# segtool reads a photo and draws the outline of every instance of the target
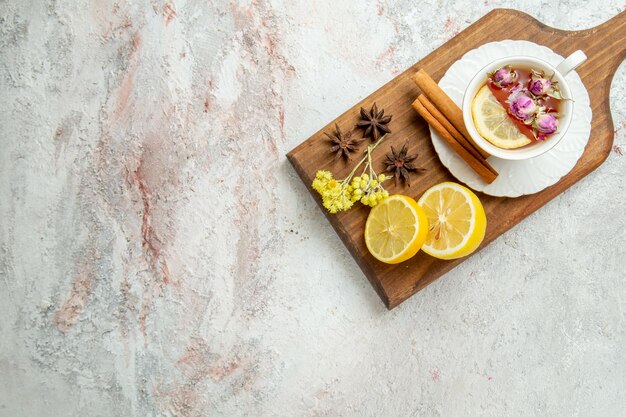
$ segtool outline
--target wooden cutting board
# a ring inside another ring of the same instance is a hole
[[[612,147],[614,132],[609,106],[609,92],[614,73],[626,55],[626,11],[599,26],[584,31],[563,31],[546,26],[528,15],[514,10],[496,9],[491,12],[337,118],[286,155],[299,175],[321,207],[321,198],[310,186],[317,170],[323,169],[331,171],[337,178],[343,178],[350,172],[352,164],[334,160],[323,132],[330,132],[334,123],[338,123],[342,130],[349,130],[358,120],[360,106],[369,109],[374,102],[394,117],[390,125],[393,133],[374,151],[374,165],[378,173],[382,171],[382,162],[391,145],[399,148],[408,138],[410,153],[418,152],[417,165],[427,169],[426,174],[412,174],[411,187],[394,186],[392,180],[387,187],[390,193],[401,193],[417,198],[428,188],[443,181],[456,181],[440,162],[432,146],[428,126],[410,106],[420,92],[410,77],[422,67],[437,81],[452,64],[468,51],[489,42],[507,39],[526,40],[547,46],[563,57],[581,48],[589,58],[577,70],[589,93],[593,116],[590,140],[581,158],[571,172],[554,185],[534,195],[515,198],[493,197],[478,193],[486,212],[488,224],[482,248],[599,166],[607,157]],[[393,308],[466,259],[450,261],[437,260],[420,251],[413,259],[397,265],[383,264],[372,257],[367,250],[363,238],[364,225],[370,209],[357,203],[352,210],[333,215],[326,213],[328,219],[387,307]]]

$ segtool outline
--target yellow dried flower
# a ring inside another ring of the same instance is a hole
[[[392,177],[382,174],[377,174],[372,167],[371,153],[386,136],[382,136],[375,144],[368,146],[367,155],[356,165],[352,171],[346,178],[339,180],[334,178],[331,172],[324,170],[317,171],[316,175],[312,183],[312,188],[318,192],[321,196],[323,206],[332,214],[350,209],[357,200],[363,204],[373,207],[390,195],[384,188],[382,183]],[[357,169],[364,163],[366,163],[360,175],[354,176]]]
[[[333,178],[331,173],[327,171],[318,171],[314,180],[312,186],[322,197],[323,206],[331,213],[347,210],[352,207],[353,203],[351,194],[348,190],[348,186],[346,182],[337,180]]]

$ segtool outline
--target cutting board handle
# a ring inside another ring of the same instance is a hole
[[[607,75],[613,75],[626,56],[626,11],[624,11],[602,24],[589,29],[571,33],[576,36],[588,37],[593,39],[593,43],[597,43],[598,47],[593,56],[589,56],[589,61],[594,62],[605,62],[605,64],[595,68],[596,71],[603,72]],[[577,46],[573,45],[574,49]]]
[[[626,10],[620,13],[600,25],[588,29],[576,31],[561,30],[547,25],[524,12],[508,9],[495,9],[479,20],[491,25],[495,21],[502,20],[512,27],[523,26],[523,22],[533,25],[542,32],[551,34],[554,45],[550,47],[562,56],[567,56],[580,48],[588,56],[588,60],[576,70],[583,79],[586,75],[599,80],[608,81],[609,88],[612,76],[626,56]],[[522,35],[519,39],[526,39]]]

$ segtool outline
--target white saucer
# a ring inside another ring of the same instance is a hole
[[[494,182],[487,184],[450,148],[432,128],[430,130],[434,147],[441,161],[457,179],[473,189],[493,196],[514,197],[536,193],[554,184],[571,170],[581,156],[590,136],[592,114],[588,93],[577,73],[573,71],[566,76],[574,101],[574,112],[571,124],[565,136],[553,149],[532,159],[518,161],[504,160],[492,156],[488,158],[489,163],[500,173]],[[518,55],[525,55],[542,59],[555,66],[564,59],[547,47],[526,41],[504,40],[506,41],[488,43],[468,52],[451,66],[440,81],[439,86],[461,107],[465,89],[475,74],[492,61],[509,56]]]

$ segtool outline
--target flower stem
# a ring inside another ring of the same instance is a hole
[[[370,174],[372,173],[371,162],[371,152],[376,149],[377,146],[382,142],[386,135],[383,135],[375,144],[367,146],[366,154],[355,166],[348,176],[341,181],[345,184],[349,184],[356,171],[363,163],[367,161],[367,163],[364,168],[363,172],[369,168],[370,170]]]

